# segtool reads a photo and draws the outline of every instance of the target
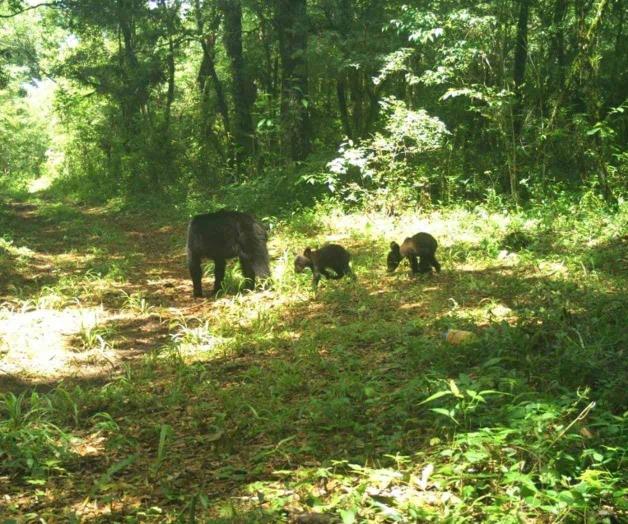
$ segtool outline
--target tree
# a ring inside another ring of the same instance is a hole
[[[529,0],[519,0],[519,12],[515,44],[515,51],[513,71],[513,79],[515,98],[513,113],[513,130],[512,163],[510,167],[510,190],[513,200],[518,201],[518,194],[517,167],[516,160],[523,123],[523,94],[522,89],[525,77],[525,72],[527,59],[528,37]]]
[[[254,86],[247,73],[243,52],[242,39],[242,8],[240,0],[220,0],[220,6],[223,16],[224,28],[223,41],[230,61],[231,71],[232,95],[234,106],[233,132],[236,149],[236,160],[238,164],[244,158],[252,154],[254,150],[254,132],[251,108],[255,98]]]
[[[306,56],[308,31],[308,20],[305,0],[276,0],[275,9],[275,24],[278,36],[279,50],[281,61],[281,111],[282,143],[284,150],[288,150],[291,159],[297,161],[305,159],[310,150],[310,122],[309,109],[307,60]]]

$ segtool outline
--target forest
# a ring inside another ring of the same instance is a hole
[[[0,523],[127,522],[358,524],[363,522],[616,523],[628,521],[628,359],[628,3],[623,0],[109,0],[0,0]]]

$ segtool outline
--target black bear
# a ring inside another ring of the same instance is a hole
[[[350,259],[350,254],[344,247],[334,244],[330,244],[314,251],[309,247],[304,250],[303,255],[298,255],[295,259],[294,265],[296,273],[302,273],[307,266],[313,271],[313,287],[316,288],[319,282],[321,275],[331,279],[339,279],[346,275],[354,279],[356,278],[349,265]],[[328,269],[333,270],[335,274],[329,272]]]
[[[212,259],[215,264],[215,279],[213,294],[217,293],[221,288],[226,266],[226,259],[238,257],[246,282],[246,288],[251,289],[255,287],[255,277],[264,278],[270,275],[268,250],[266,245],[267,239],[267,233],[263,225],[250,214],[234,211],[223,210],[216,212],[194,216],[189,222],[187,236],[187,262],[193,284],[193,297],[202,297],[202,274],[201,263],[203,259]]]
[[[394,272],[404,257],[408,259],[413,274],[431,272],[432,266],[438,273],[442,269],[435,257],[435,253],[437,248],[437,242],[433,236],[424,232],[420,232],[413,236],[405,239],[400,247],[395,241],[390,244],[391,249],[387,258],[387,266],[389,272]],[[417,263],[417,256],[421,260]]]

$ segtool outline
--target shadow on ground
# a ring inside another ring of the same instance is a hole
[[[620,356],[627,339],[620,327],[627,297],[513,270],[498,272],[493,267],[485,271],[447,271],[433,277],[382,276],[377,288],[368,284],[328,283],[314,297],[281,308],[262,334],[257,323],[237,327],[238,346],[184,365],[181,361],[154,370],[149,382],[136,384],[143,398],[141,406],[127,405],[133,417],[108,406],[127,438],[139,439],[142,454],[149,459],[157,454],[157,439],[140,428],[169,424],[177,450],[163,460],[160,486],[147,487],[142,497],[168,505],[162,490],[181,492],[191,486],[214,502],[244,491],[252,482],[277,480],[275,471],[342,460],[360,464],[385,462],[388,453],[412,456],[434,434],[425,427],[428,410],[416,407],[431,393],[430,385],[458,377],[471,377],[488,388],[508,391],[508,384],[516,380],[527,394],[549,399],[561,392],[590,387],[593,395],[603,389],[608,393],[598,400],[619,412],[627,407],[622,397],[628,372]],[[480,338],[469,346],[450,346],[440,335],[448,327],[474,329]],[[206,301],[195,316],[210,321],[221,314],[220,302]],[[477,307],[489,318],[496,304],[501,306],[500,315],[478,327],[472,314]],[[146,462],[140,461],[121,477],[141,475]],[[487,362],[498,359],[501,373],[488,372]],[[510,421],[494,419],[491,423],[508,425]],[[92,473],[103,474],[104,465]],[[252,304],[260,297],[250,294]],[[85,493],[75,493],[77,502]],[[131,446],[126,453],[139,451]]]
[[[157,224],[152,217],[140,214],[108,213],[101,208],[75,207],[49,203],[44,200],[40,205],[16,203],[4,205],[2,220],[5,234],[17,248],[27,248],[33,255],[25,256],[19,273],[14,271],[8,275],[4,291],[6,295],[6,285],[19,289],[20,296],[26,299],[36,297],[45,286],[54,287],[61,280],[73,276],[79,278],[98,276],[124,279],[131,291],[139,287],[146,291],[157,290],[164,285],[176,285],[186,274],[184,259],[185,219],[176,224]]]
[[[133,455],[138,458],[116,472],[117,483],[93,499],[128,500],[128,507],[117,508],[121,516],[138,507],[182,508],[196,494],[204,493],[212,505],[230,496],[254,497],[245,490],[253,481],[278,479],[276,471],[318,466],[333,460],[376,465],[387,461],[390,455],[411,456],[428,445],[439,419],[421,404],[437,387],[452,379],[552,403],[562,393],[587,387],[606,396],[596,399],[618,413],[626,409],[624,397],[628,372],[622,352],[627,343],[624,325],[628,300],[624,292],[603,292],[594,286],[540,273],[534,268],[503,265],[474,270],[459,264],[433,276],[410,277],[401,269],[390,277],[381,266],[385,252],[356,258],[359,282],[325,282],[317,293],[308,295],[295,287],[296,299],[285,302],[272,290],[236,298],[245,304],[244,312],[234,317],[236,297],[192,302],[189,289],[174,240],[183,237],[180,228],[156,233],[123,229],[119,240],[109,246],[109,252],[125,257],[130,246],[145,262],[129,282],[130,289],[142,289],[150,305],[159,304],[161,318],[145,309],[138,319],[109,319],[104,322],[121,350],[142,352],[165,345],[174,335],[168,320],[181,319],[190,326],[210,326],[206,336],[223,341],[187,359],[176,352],[164,352],[160,360],[133,367],[132,377],[111,381],[104,395],[93,388],[102,377],[79,383],[89,393],[80,398],[79,414],[104,410],[116,421],[120,442],[108,461],[78,461],[73,467],[82,474],[82,483],[69,486],[56,477],[48,483],[49,507],[60,514],[90,496],[89,489],[116,462]],[[470,329],[478,335],[476,342],[465,346],[450,345],[441,336],[449,328]],[[510,396],[478,409],[496,425],[511,423],[490,410]],[[622,256],[623,246],[593,249],[592,254],[606,253],[604,260]],[[160,431],[168,426],[168,451],[155,466],[160,450]],[[476,431],[487,420],[478,416],[468,422],[463,431]],[[86,213],[85,220],[104,226],[108,219]],[[443,422],[439,434],[461,430]],[[91,247],[93,240],[82,244],[83,253]],[[13,492],[27,489],[15,484]]]

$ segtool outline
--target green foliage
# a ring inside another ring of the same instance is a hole
[[[97,254],[91,244],[73,244],[74,235],[46,240],[59,249],[57,264],[65,271],[61,261],[71,253],[80,268],[94,256],[113,259],[132,248],[142,262],[164,256],[145,273],[132,263],[110,280],[85,271],[46,290],[26,288],[0,311],[0,335],[6,318],[19,318],[43,307],[65,314],[94,303],[103,307],[101,324],[79,324],[69,341],[73,356],[105,354],[106,384],[83,377],[81,387],[61,386],[45,393],[2,396],[0,434],[3,474],[10,478],[11,515],[21,516],[34,507],[38,517],[73,515],[68,499],[103,505],[123,494],[142,497],[140,503],[118,510],[125,518],[193,518],[219,521],[280,522],[315,513],[346,521],[490,521],[616,519],[625,511],[626,383],[625,344],[626,282],[624,233],[628,224],[626,204],[612,208],[592,192],[575,202],[570,194],[528,210],[506,211],[482,206],[445,208],[427,215],[343,212],[331,201],[270,221],[273,286],[253,293],[239,292],[240,272],[231,265],[226,294],[206,302],[185,302],[190,284],[180,257],[184,221],[162,237],[162,222],[143,222],[146,236],[134,229],[143,213],[91,207],[89,214],[67,205],[40,204],[34,215],[58,221],[66,232],[102,231]],[[410,278],[402,271],[386,276],[384,262],[389,240],[423,227],[426,221],[439,241],[440,274]],[[293,256],[308,244],[315,246],[331,240],[349,246],[358,280],[324,281],[314,293],[308,280],[292,271]],[[128,349],[129,340],[148,341],[148,353],[109,372],[118,352]],[[35,253],[41,243],[3,210],[1,216],[10,237],[28,239]],[[24,481],[44,484],[51,497],[36,507]],[[476,337],[458,346],[442,336],[449,328],[471,330]],[[27,300],[30,295],[55,293],[56,301]],[[131,245],[121,224],[134,226]],[[8,242],[2,245],[10,255],[18,248]],[[105,226],[117,223],[117,234]],[[8,352],[2,367],[12,362]]]
[[[0,27],[0,185],[24,188],[29,181],[43,174],[50,142],[49,101],[36,97],[37,91],[45,84],[41,84],[40,58],[43,53],[47,37],[41,27],[37,26],[37,17],[31,17],[17,19],[8,24],[3,23]]]
[[[16,96],[15,91],[8,90],[0,93],[0,171],[3,177],[9,177],[13,179],[14,183],[33,178],[41,174],[41,166],[45,160],[45,155],[48,144],[48,138],[44,124],[29,108],[23,98]]]
[[[36,484],[45,476],[53,472],[62,472],[72,456],[69,445],[71,434],[61,429],[52,422],[55,417],[54,409],[50,399],[33,392],[29,397],[25,392],[17,396],[12,393],[3,394],[0,398],[0,411],[2,418],[0,425],[0,447],[1,469],[5,474],[22,476]]]
[[[176,520],[228,522],[336,521],[345,522],[615,522],[626,516],[626,287],[627,173],[625,10],[620,2],[539,1],[530,5],[522,63],[516,51],[521,28],[512,2],[431,1],[418,6],[393,1],[337,1],[285,2],[76,1],[40,7],[18,1],[0,2],[0,231],[0,381],[25,392],[0,395],[0,480],[11,515],[28,520]],[[253,294],[243,290],[241,270],[230,264],[223,292],[212,301],[191,303],[183,253],[185,221],[190,214],[225,207],[253,212],[269,226],[273,283]],[[402,270],[387,276],[383,263],[389,242],[425,229],[437,236],[443,273],[409,279]],[[296,252],[332,241],[348,246],[358,281],[325,281],[317,291],[291,269]],[[41,372],[51,384],[63,376],[82,385],[30,391]],[[460,346],[442,335],[452,329],[469,330],[475,337]],[[58,367],[24,376],[30,361]]]
[[[439,150],[448,132],[444,124],[437,118],[429,116],[424,110],[414,111],[408,109],[404,103],[390,96],[382,102],[383,109],[387,112],[385,130],[385,134],[377,133],[370,139],[355,144],[351,141],[342,144],[339,150],[340,155],[328,164],[329,173],[304,176],[303,180],[309,183],[324,183],[332,193],[337,194],[343,201],[362,204],[374,198],[380,204],[394,206],[396,202],[400,206],[421,203],[422,196],[428,195],[428,188],[433,181],[431,177],[421,176],[420,162],[422,155]]]
[[[313,2],[305,13],[277,8],[279,4],[245,3],[228,25],[243,29],[226,35],[223,3],[205,0],[186,5],[178,1],[100,2],[81,0],[50,9],[38,8],[8,19],[0,35],[2,86],[0,97],[0,155],[14,180],[42,175],[55,179],[56,194],[99,203],[117,197],[133,204],[150,197],[182,207],[214,207],[226,204],[251,209],[259,196],[264,214],[296,208],[330,192],[348,205],[376,201],[391,213],[400,207],[420,207],[435,201],[451,203],[499,198],[528,199],[563,188],[580,193],[592,190],[615,203],[626,194],[626,130],[623,124],[626,104],[622,75],[626,65],[623,13],[616,3],[594,2],[569,10],[562,1],[544,1],[529,11],[524,62],[516,63],[517,17],[505,3],[432,2],[421,8],[397,2]],[[55,78],[54,108],[24,112],[23,84],[46,75]],[[284,38],[285,23],[300,28],[308,26],[307,40]],[[20,11],[20,2],[3,6],[7,13]],[[524,73],[515,86],[514,70]]]

